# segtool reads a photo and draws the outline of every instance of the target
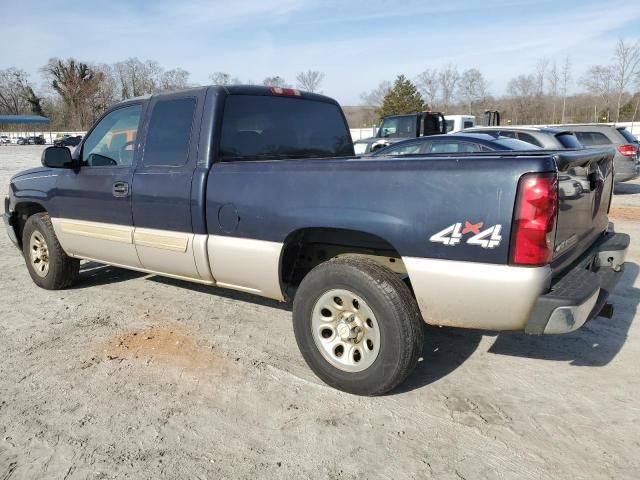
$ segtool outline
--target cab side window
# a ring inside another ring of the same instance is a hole
[[[181,166],[187,163],[192,126],[196,107],[196,99],[192,97],[175,99],[161,100],[156,103],[151,114],[151,118],[144,149],[144,165],[151,166]]]
[[[117,109],[106,115],[90,133],[83,144],[81,155],[82,165],[88,167],[108,167],[131,166],[142,107],[138,104]]]

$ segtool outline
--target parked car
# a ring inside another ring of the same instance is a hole
[[[516,150],[523,151],[540,149],[541,148],[523,141],[508,137],[476,133],[456,134],[437,135],[407,140],[389,146],[373,153],[374,156],[397,155],[474,153]]]
[[[354,143],[354,150],[357,155],[368,154],[392,144],[406,139],[437,134],[443,134],[447,132],[447,125],[444,117],[441,113],[435,112],[422,112],[413,114],[388,116],[383,118],[375,137],[359,140]]]
[[[615,179],[616,183],[631,180],[640,176],[640,166],[639,149],[638,141],[635,136],[624,127],[617,127],[612,124],[583,124],[579,125],[566,125],[562,127],[572,130],[582,145],[587,148],[614,147],[617,151],[614,159],[615,169]]]
[[[7,136],[3,136],[5,135],[1,136],[0,137],[0,144],[10,144],[11,142],[10,138]]]
[[[548,150],[579,149],[584,148],[573,133],[567,129],[562,128],[544,127],[529,127],[494,126],[490,127],[478,127],[464,130],[464,133],[487,133],[493,135],[498,135],[517,139]]]
[[[329,385],[355,394],[372,395],[385,393],[401,383],[417,363],[423,348],[423,323],[492,330],[522,330],[531,334],[571,332],[599,314],[622,273],[630,236],[612,231],[607,214],[613,187],[612,150],[501,152],[497,155],[460,154],[406,159],[355,157],[345,117],[337,102],[327,97],[284,87],[203,87],[127,100],[107,110],[74,151],[53,146],[43,150],[42,167],[20,172],[11,179],[4,217],[10,239],[22,252],[33,283],[49,291],[70,287],[77,279],[81,259],[237,290],[283,301],[293,300],[293,328],[302,356],[317,375]],[[590,185],[580,195],[564,196],[562,175]],[[131,134],[114,143],[113,131]]]
[[[16,143],[18,144],[16,145],[27,145],[28,143],[28,139],[25,137],[17,137]]]
[[[81,141],[82,140],[82,136],[71,136],[65,135],[63,138],[54,140],[54,145],[57,146],[74,147],[78,145]]]
[[[31,137],[27,137],[27,144],[34,145],[44,145],[46,142],[43,136],[29,136]]]

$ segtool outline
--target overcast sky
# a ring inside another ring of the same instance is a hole
[[[591,64],[608,62],[617,38],[636,39],[640,36],[640,0],[473,1],[381,0],[210,0],[206,1],[156,0],[137,1],[115,0],[77,2],[61,0],[55,2],[0,0],[4,17],[0,22],[0,68],[17,67],[31,73],[33,82],[40,83],[38,69],[51,57],[71,57],[88,62],[111,63],[131,57],[158,60],[164,68],[182,67],[191,73],[190,82],[204,84],[214,71],[225,71],[245,81],[260,82],[266,76],[279,75],[294,84],[296,72],[309,69],[321,70],[327,74],[321,90],[346,105],[357,104],[363,91],[372,89],[381,81],[403,73],[411,79],[425,69],[453,63],[461,69],[476,67],[483,71],[489,81],[491,93],[502,94],[510,77],[530,72],[540,56],[561,61],[566,54],[571,55],[575,79]]]

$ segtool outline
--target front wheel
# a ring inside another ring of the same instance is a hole
[[[48,214],[44,213],[37,213],[28,218],[23,229],[22,238],[23,253],[28,270],[34,283],[44,289],[53,290],[63,289],[71,286],[78,277],[80,261],[69,257],[62,248],[56,236]]]
[[[372,260],[354,255],[336,258],[319,265],[305,276],[295,295],[293,310],[294,331],[299,348],[307,364],[325,383],[347,392],[362,395],[379,395],[388,392],[405,380],[416,364],[422,349],[423,339],[423,323],[416,303],[408,288],[395,273]]]

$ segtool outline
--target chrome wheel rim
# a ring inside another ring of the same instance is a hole
[[[50,262],[48,247],[44,235],[40,232],[36,230],[31,235],[29,243],[30,259],[31,265],[35,273],[40,277],[44,277],[48,274]]]
[[[380,332],[377,320],[372,310],[361,297],[346,289],[332,289],[322,294],[316,302],[313,308],[311,327],[312,335],[315,343],[322,356],[333,366],[343,371],[354,373],[362,371],[370,367],[375,361],[379,353],[380,345]]]

